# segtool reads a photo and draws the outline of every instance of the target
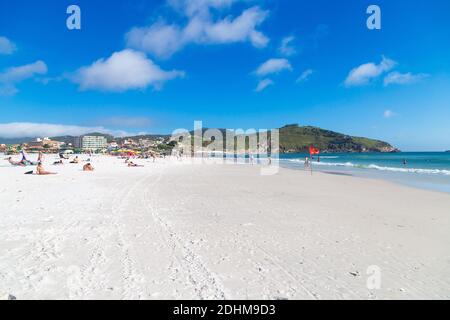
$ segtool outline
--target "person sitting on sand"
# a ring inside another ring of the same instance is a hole
[[[143,167],[143,165],[138,165],[134,163],[131,161],[128,163],[128,167]]]
[[[9,163],[14,166],[26,166],[26,164],[21,161],[17,162],[18,161],[13,161],[11,156],[10,158],[9,156],[8,161]]]
[[[77,155],[70,163],[73,164],[78,164],[79,163],[79,159]]]
[[[39,175],[53,175],[57,173],[49,172],[47,171],[43,168],[42,163],[38,163],[36,170],[36,174]]]
[[[85,164],[83,167],[83,171],[94,171],[94,167],[89,163]]]

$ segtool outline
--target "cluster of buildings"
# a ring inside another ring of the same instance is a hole
[[[84,151],[92,151],[94,152],[106,150],[108,147],[108,143],[106,137],[102,136],[91,136],[87,135],[73,138],[72,141],[58,141],[47,138],[37,138],[36,140],[20,144],[16,144],[8,145],[4,144],[0,145],[0,153],[11,153],[13,154],[23,150],[30,153],[36,153],[40,152],[49,153],[58,153],[68,151],[73,151],[77,150]]]
[[[0,153],[16,153],[20,151],[20,150],[24,150],[31,153],[43,152],[50,153],[59,151],[65,143],[63,142],[55,141],[48,138],[38,138],[36,140],[20,144],[14,144],[10,145],[2,144],[0,146]]]
[[[158,148],[166,142],[164,138],[147,139],[149,138],[130,139],[130,138],[115,140],[109,142],[105,136],[99,135],[83,135],[85,136],[73,137],[65,137],[63,142],[53,140],[49,138],[39,138],[33,141],[21,144],[9,145],[0,144],[0,153],[16,153],[22,150],[32,153],[42,152],[49,153],[57,153],[74,151],[75,152],[84,152],[88,151],[95,152],[109,152],[122,149],[140,151],[146,151],[150,149]]]

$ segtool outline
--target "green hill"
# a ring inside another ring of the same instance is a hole
[[[318,148],[324,153],[345,152],[395,152],[400,151],[386,142],[360,137],[354,137],[331,131],[315,127],[309,126],[301,127],[295,124],[280,128],[280,148],[283,153],[306,152],[311,144]]]

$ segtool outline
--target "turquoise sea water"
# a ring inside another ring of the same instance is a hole
[[[403,153],[371,153],[351,154],[347,153],[327,154],[320,155],[320,163],[317,155],[313,161],[313,166],[314,170],[337,173],[344,173],[359,176],[384,179],[416,187],[441,191],[450,193],[450,153],[440,152],[407,152]],[[282,166],[297,169],[304,169],[304,158],[310,155],[304,154],[286,154],[280,156],[280,162]]]

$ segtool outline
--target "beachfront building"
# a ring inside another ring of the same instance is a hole
[[[102,136],[89,136],[85,136],[77,137],[75,140],[75,146],[76,148],[80,148],[84,150],[100,150],[105,149],[109,146],[108,145],[106,137]]]
[[[108,145],[108,149],[115,149],[119,148],[119,143],[118,145],[117,141],[111,141]]]
[[[48,152],[58,152],[61,147],[64,143],[62,142],[51,140],[52,139],[45,137],[47,138],[38,138],[34,141],[28,142],[23,145],[23,148],[28,152],[41,152],[39,151]]]
[[[140,145],[137,142],[130,138],[123,140],[122,147],[125,148],[132,148],[137,147]]]

